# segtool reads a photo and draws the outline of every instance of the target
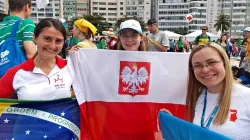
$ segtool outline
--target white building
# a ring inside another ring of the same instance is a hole
[[[101,15],[105,18],[107,22],[114,24],[115,24],[117,20],[125,15],[126,15],[125,4],[125,0],[92,0],[91,3],[91,15]]]
[[[246,9],[249,9],[248,6],[250,4],[249,0],[233,0],[233,8],[231,11],[231,0],[220,0],[221,4],[221,13],[223,13],[230,16],[232,10],[232,24],[231,37],[233,38],[237,38],[242,37],[242,31],[245,27],[250,25],[250,24],[247,24],[248,21],[250,17],[248,12],[250,11]]]
[[[105,18],[107,22],[114,24],[115,24],[118,19],[124,17],[125,15],[130,16],[136,16],[142,20],[146,22],[147,22],[148,19],[150,19],[151,11],[151,4],[150,0],[92,0],[91,3],[91,15],[98,14],[96,15],[101,15]]]
[[[185,21],[184,18],[189,12],[189,2],[188,4],[187,0],[158,0],[158,2],[155,2],[154,8],[155,10],[155,15],[151,17],[153,17],[157,19],[158,21],[160,31],[161,30],[166,30],[173,31],[178,28],[181,27],[188,27],[188,22]]]
[[[138,18],[146,23],[150,18],[151,14],[151,1],[149,0],[126,0],[126,15],[129,16],[135,16],[140,17]]]
[[[36,0],[32,0],[32,7],[31,5],[32,10],[30,18],[36,23],[37,23],[43,19],[46,18],[55,18],[53,19],[59,18],[60,10],[60,0],[49,0],[49,4],[44,8],[38,9],[36,4]]]

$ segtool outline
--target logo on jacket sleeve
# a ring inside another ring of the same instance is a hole
[[[149,90],[150,74],[150,63],[148,62],[135,62],[121,61],[120,64],[119,83],[118,93],[121,94],[125,94],[133,96],[138,95],[147,95]]]
[[[237,110],[235,109],[230,109],[230,121],[235,122],[237,119]]]

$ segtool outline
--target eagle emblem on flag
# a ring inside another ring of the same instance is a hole
[[[121,61],[120,73],[119,84],[119,94],[128,94],[132,96],[139,95],[146,95],[148,94],[150,75],[150,63],[146,62],[133,62]]]

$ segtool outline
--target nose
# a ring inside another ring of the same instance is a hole
[[[49,46],[51,49],[55,49],[56,47],[56,42],[54,41],[52,41]]]
[[[210,71],[211,70],[209,66],[207,65],[203,65],[202,68],[202,72],[205,72],[203,73]]]

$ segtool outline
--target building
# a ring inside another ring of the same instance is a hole
[[[108,22],[113,24],[114,25],[118,19],[126,15],[125,2],[125,0],[92,0],[91,3],[91,15],[99,15],[103,16],[106,20]]]
[[[158,2],[156,1],[154,5],[154,16],[158,21],[159,26],[159,30],[166,30],[173,31],[178,28],[181,27],[188,27],[189,25],[189,23],[184,20],[184,18],[189,12],[189,2],[186,0],[158,0]],[[191,25],[192,29],[194,29],[194,27],[192,25],[196,22],[192,22]],[[196,25],[195,26],[196,28]]]
[[[151,0],[92,0],[91,5],[91,15],[101,15],[105,18],[107,22],[114,24],[115,24],[118,19],[124,17],[125,15],[129,17],[131,17],[135,16],[142,20],[142,21],[147,22],[148,19],[150,19],[151,13]]]
[[[217,34],[216,28],[213,26],[217,23],[216,22],[218,16],[221,12],[221,4],[222,3],[218,2],[218,0],[208,0],[207,17],[207,23],[209,30],[209,32],[216,34]]]
[[[44,8],[38,9],[36,5],[36,0],[32,0],[32,7],[31,5],[32,10],[30,18],[36,23],[37,23],[43,19],[46,18],[59,18],[60,12],[60,5],[61,7],[60,3],[62,3],[62,0],[49,0],[49,4]],[[61,15],[63,11],[64,10],[61,10]],[[63,16],[60,17],[63,18]]]
[[[71,18],[76,16],[76,0],[63,0],[63,9],[64,13],[62,14],[64,14],[64,18],[67,19],[71,19]]]
[[[78,16],[89,15],[90,13],[90,0],[76,0],[76,12],[75,10],[76,14],[77,18]]]
[[[220,0],[221,4],[221,13],[223,13],[230,16],[230,20],[231,18],[231,13],[232,15],[232,20],[231,37],[234,38],[242,38],[242,30],[246,27],[250,25],[248,22],[249,22],[250,15],[249,14],[250,11],[249,8],[250,1],[248,0],[233,0],[233,6],[231,7],[232,0]]]
[[[137,16],[138,18],[146,23],[149,20],[151,16],[151,1],[149,0],[126,0],[126,15],[129,16]]]
[[[9,8],[8,5],[8,0],[0,0],[0,13],[8,15]]]

